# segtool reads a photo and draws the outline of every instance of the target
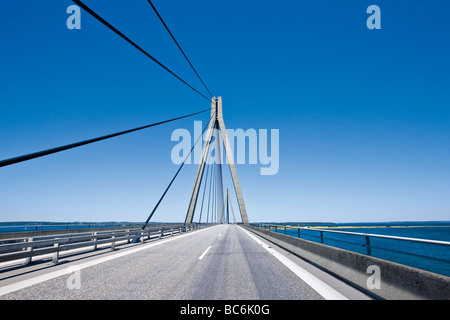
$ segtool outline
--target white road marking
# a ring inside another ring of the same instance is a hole
[[[211,248],[213,246],[209,246],[205,251],[206,252],[202,252],[204,253],[199,257],[199,260],[202,260],[203,258]]]
[[[307,271],[283,255],[267,245],[246,230],[240,227],[246,234],[259,244],[293,272],[326,300],[348,300],[348,298],[343,295],[330,286]]]
[[[21,281],[8,285],[0,287],[0,296],[46,281],[57,277],[69,274],[71,270],[75,269],[80,270],[92,266],[137,252],[151,248],[165,243],[186,237],[204,231],[208,230],[210,228],[205,228],[197,231],[188,233],[174,237],[162,240],[159,240],[153,243],[145,244],[139,244],[134,248],[126,250],[100,258],[86,262],[77,264],[72,264],[67,268],[62,269]]]

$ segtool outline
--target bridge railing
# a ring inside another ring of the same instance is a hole
[[[0,262],[4,262],[16,260],[25,259],[23,264],[29,264],[33,258],[39,256],[52,255],[52,263],[57,264],[61,252],[83,248],[87,249],[96,250],[100,247],[109,248],[115,251],[116,245],[144,242],[151,239],[160,238],[166,235],[170,235],[179,234],[193,230],[203,228],[207,224],[191,224],[189,225],[181,225],[154,227],[148,228],[144,230],[140,229],[132,229],[109,231],[99,231],[86,233],[66,234],[62,234],[50,236],[28,237],[4,240],[0,244]]]
[[[398,263],[408,264],[412,266],[427,269],[428,264],[417,264],[417,261],[398,258],[397,254],[409,257],[438,262],[439,266],[433,265],[437,270],[430,270],[446,275],[450,275],[450,260],[445,258],[450,256],[450,242],[426,239],[404,237],[374,234],[343,231],[332,230],[294,226],[270,224],[258,224],[257,226],[264,229],[320,243],[338,247],[370,256],[392,260],[391,258],[396,258]],[[420,245],[427,245],[427,248],[421,248],[417,250],[407,245],[401,245],[401,243],[412,243]],[[385,241],[384,242],[379,240],[390,240],[389,243]],[[387,252],[381,255],[380,252]]]

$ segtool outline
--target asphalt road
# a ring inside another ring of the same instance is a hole
[[[82,259],[76,256],[66,259],[59,265],[42,267],[25,272],[19,268],[13,273],[0,276],[0,299],[45,299],[49,300],[68,299],[136,300],[141,299],[168,300],[321,300],[329,297],[323,293],[328,287],[318,290],[311,274],[307,272],[305,277],[295,269],[301,261],[263,241],[257,242],[254,235],[236,225],[218,225],[212,227],[143,244],[131,245],[110,253],[92,255]],[[343,293],[342,298],[365,298],[351,288],[332,279],[330,286]],[[284,263],[269,250],[276,250],[277,255],[290,259],[292,265]],[[318,281],[323,284],[329,276],[321,274]],[[313,274],[317,271],[308,269]]]

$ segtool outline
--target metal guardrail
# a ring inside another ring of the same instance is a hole
[[[115,250],[117,244],[120,242],[127,244],[133,242],[139,242],[143,243],[147,240],[158,237],[160,238],[165,235],[171,235],[197,229],[203,228],[207,224],[192,224],[190,225],[168,226],[149,228],[144,230],[140,229],[136,229],[109,231],[100,231],[84,233],[68,234],[64,234],[49,236],[43,236],[24,238],[19,238],[4,240],[0,242],[0,262],[4,262],[22,259],[25,259],[25,265],[30,263],[34,257],[48,254],[52,254],[52,262],[57,265],[60,252],[76,249],[90,247],[95,251],[99,245],[110,244],[110,249]]]
[[[277,233],[273,224],[268,231],[269,225],[262,226],[257,224],[253,224],[247,228],[260,236],[280,247],[329,273],[329,274],[342,280],[376,299],[395,300],[444,300],[450,298],[450,278],[447,274],[449,264],[439,263],[431,263],[435,266],[439,265],[439,272],[407,263],[406,260],[425,260],[423,259],[410,259],[406,256],[404,261],[396,261],[381,257],[373,256],[382,253],[378,250],[372,250],[372,256],[359,252],[367,249],[353,247],[360,251],[348,249],[338,243],[329,242],[324,238],[340,238],[353,241],[364,241],[367,234],[349,235],[334,235],[326,230],[311,230],[307,228],[300,228],[301,239],[297,238],[298,228],[277,225]],[[399,249],[403,247],[413,250],[423,245],[412,245],[395,240],[386,240],[370,238],[376,246],[388,244],[388,248]],[[438,245],[433,249],[439,258],[440,254],[447,255],[448,246],[442,247],[440,240]],[[309,233],[317,235],[314,240],[306,239]],[[320,244],[320,231],[322,231],[322,238],[324,243]],[[435,247],[434,243],[426,246],[426,251],[430,245]]]
[[[325,240],[335,241],[366,248],[366,254],[372,257],[372,249],[376,249],[399,253],[422,258],[443,262],[450,264],[449,260],[433,257],[395,249],[371,245],[371,238],[389,239],[403,241],[437,245],[450,248],[450,242],[434,240],[424,239],[393,236],[362,233],[343,231],[329,230],[317,228],[300,227],[269,224],[258,224],[257,227],[277,232],[282,231],[286,234],[288,229],[297,230],[297,237],[301,239],[301,230],[316,231],[319,235],[307,234],[307,237],[313,237],[318,239],[323,244]],[[335,238],[328,238],[323,235],[327,233],[343,234],[363,237],[364,241],[363,243],[353,242]]]

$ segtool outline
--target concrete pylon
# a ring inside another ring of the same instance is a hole
[[[185,221],[185,224],[191,224],[193,220],[193,217],[196,205],[201,182],[203,175],[205,166],[205,162],[208,154],[215,124],[216,120],[215,112],[216,106],[216,102],[214,98],[212,99],[211,114],[211,118],[206,133],[206,137],[205,142],[203,145],[200,161],[196,175],[193,190],[191,196],[188,210]]]
[[[188,224],[192,223],[200,187],[200,183],[203,176],[205,166],[205,162],[208,154],[211,140],[213,134],[213,130],[216,125],[221,134],[223,142],[225,148],[225,152],[230,170],[235,191],[242,221],[245,224],[249,224],[248,218],[236,169],[234,162],[234,159],[223,118],[222,107],[222,97],[212,98],[211,117],[202,151],[201,157],[196,176],[188,210],[186,217],[185,223]]]

